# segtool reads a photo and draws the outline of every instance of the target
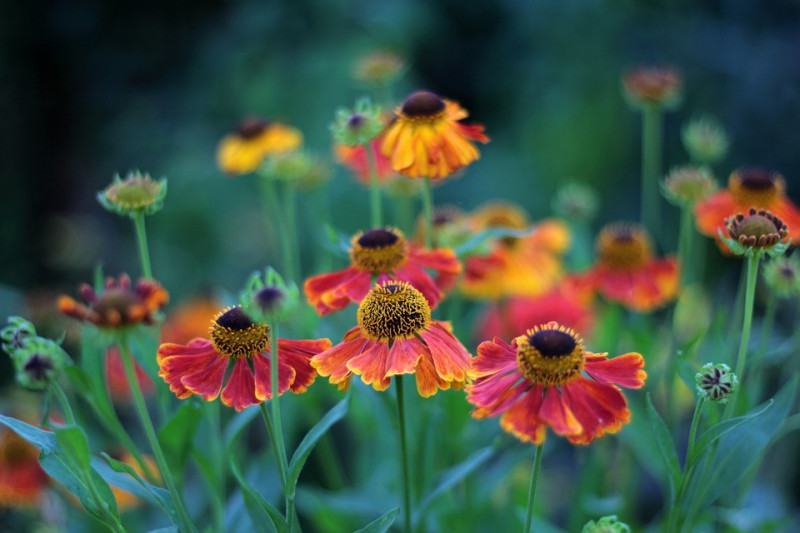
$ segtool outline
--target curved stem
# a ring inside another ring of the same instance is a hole
[[[57,399],[66,419],[67,424],[71,425],[75,425],[76,421],[75,420],[74,414],[68,399],[62,387],[54,380],[51,384],[51,389]]]
[[[276,232],[275,238],[279,243],[283,268],[287,278],[292,280],[296,280],[296,276],[293,268],[293,254],[286,224],[286,217],[279,204],[275,188],[276,184],[275,180],[265,175],[258,175],[258,181],[262,191],[263,198],[265,205],[265,214],[271,226]]]
[[[411,516],[410,480],[408,451],[406,439],[406,423],[403,384],[403,376],[397,374],[395,378],[397,400],[398,418],[400,433],[400,441],[402,462],[403,478],[403,496],[404,518],[404,533],[410,533],[412,529]]]
[[[642,223],[652,236],[656,242],[660,243],[660,200],[658,188],[658,181],[661,173],[662,151],[662,114],[660,108],[654,105],[646,105],[642,111],[642,159],[641,176],[642,182],[641,213]]]
[[[525,526],[524,525],[523,533],[529,533],[531,530],[533,518],[534,503],[537,483],[541,467],[543,443],[538,445],[535,450],[534,464],[533,466],[529,489]]]
[[[206,402],[206,409],[211,428],[210,445],[215,464],[214,466],[216,481],[218,485],[211,498],[211,506],[215,530],[222,533],[225,530],[224,519],[224,511],[225,491],[226,483],[224,467],[223,445],[221,439],[221,426],[220,407],[218,402]]]
[[[134,223],[137,239],[139,253],[142,269],[142,274],[145,279],[152,279],[152,272],[145,226],[144,214],[138,210],[136,213],[132,215]]]
[[[283,204],[285,216],[285,238],[288,244],[287,250],[291,267],[288,273],[289,277],[294,281],[298,281],[302,275],[301,270],[298,238],[297,240],[296,191],[292,183],[284,182],[283,199]]]
[[[431,250],[434,246],[433,231],[433,198],[431,186],[431,182],[429,177],[425,177],[422,192],[423,209],[424,213],[425,227],[425,247]]]
[[[680,272],[681,286],[684,287],[694,281],[696,277],[689,274],[690,266],[693,272],[695,266],[692,261],[692,257],[693,213],[687,208],[683,208],[681,212],[679,232],[678,253]]]
[[[377,228],[382,227],[382,219],[381,192],[378,180],[377,163],[377,158],[374,147],[370,140],[364,145],[368,153],[367,157],[369,165],[370,175],[371,209],[371,214],[372,228]]]
[[[288,462],[282,428],[279,397],[279,369],[278,324],[275,322],[270,324],[271,373],[271,386],[272,396],[271,400],[272,416],[272,420],[274,427],[275,452],[278,455],[281,466],[284,472],[284,489],[286,501],[286,519],[289,526],[289,532],[293,531],[295,518],[294,501],[293,490],[289,490],[288,484]]]
[[[171,495],[178,517],[180,529],[186,533],[194,531],[194,527],[186,510],[171,473],[146,406],[139,383],[136,377],[132,355],[127,345],[127,341],[124,337],[119,339],[118,343],[126,375],[137,412],[164,482]]]

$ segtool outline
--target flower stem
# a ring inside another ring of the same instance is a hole
[[[68,425],[75,425],[76,421],[75,420],[74,414],[68,399],[62,387],[54,380],[51,385],[51,389],[56,397],[62,410]]]
[[[679,232],[678,255],[680,270],[681,286],[684,287],[688,285],[696,279],[694,274],[695,266],[692,260],[693,244],[693,219],[692,212],[687,208],[682,208],[681,213]],[[690,276],[690,265],[692,272]]]
[[[288,245],[286,251],[289,255],[289,259],[291,266],[289,271],[290,277],[293,281],[298,281],[302,275],[301,270],[298,240],[297,241],[296,191],[293,183],[284,182],[283,200],[285,223],[284,231],[286,240]]]
[[[642,134],[641,199],[641,216],[643,225],[654,238],[656,242],[660,242],[660,200],[658,188],[658,182],[662,165],[662,114],[660,108],[654,105],[648,105],[643,108]]]
[[[145,279],[152,279],[152,272],[145,226],[144,214],[140,211],[136,211],[131,215],[133,219],[137,238],[139,254],[142,268],[142,274]]]
[[[686,458],[683,471],[675,499],[668,515],[667,531],[676,531],[680,511],[683,507],[683,499],[691,477],[695,469],[688,464],[689,458],[693,456],[697,429],[701,416],[702,408],[705,402],[705,398],[701,397],[697,399],[693,416],[691,423],[687,445]]]
[[[752,322],[755,290],[760,256],[756,255],[747,257],[746,284],[745,291],[744,314],[741,339],[737,359],[735,370],[736,375],[740,383],[743,383],[746,359]],[[723,420],[727,420],[733,416],[737,399],[736,396],[729,401],[723,414]]]
[[[132,355],[128,347],[126,338],[122,337],[118,342],[119,347],[126,375],[133,399],[135,408],[139,417],[162,477],[167,488],[170,493],[177,513],[180,529],[187,533],[195,530],[178,491],[157,436],[152,420],[149,415],[139,383],[136,377]]]
[[[425,247],[431,250],[434,246],[433,237],[433,198],[431,186],[431,182],[429,177],[425,177],[422,192],[422,197],[425,225]]]
[[[210,443],[211,451],[214,458],[214,473],[217,484],[216,491],[211,498],[211,502],[212,514],[216,531],[221,532],[225,531],[224,518],[224,507],[226,479],[225,479],[223,447],[221,439],[221,424],[220,407],[218,402],[206,402],[206,409],[211,428]]]
[[[773,291],[769,293],[767,300],[759,339],[759,343],[753,363],[756,368],[760,368],[759,364],[764,356],[767,349],[767,345],[773,329],[775,317],[777,299]]]
[[[533,519],[534,503],[537,483],[541,467],[543,443],[536,446],[534,461],[530,483],[525,524],[523,533],[530,533]]]
[[[377,228],[382,227],[382,219],[381,192],[378,180],[377,163],[377,156],[372,142],[368,141],[364,146],[368,152],[367,157],[369,165],[370,177],[371,207],[371,214],[372,228]]]
[[[406,436],[406,426],[405,407],[402,375],[395,375],[395,379],[397,399],[398,419],[400,431],[400,441],[402,462],[403,478],[403,496],[404,518],[404,532],[408,533],[412,532],[411,515],[410,482],[408,452]]]
[[[270,324],[271,373],[271,386],[272,396],[271,401],[272,415],[272,419],[274,426],[275,451],[279,458],[280,463],[284,473],[284,489],[286,500],[286,519],[289,526],[289,532],[293,531],[294,527],[295,512],[294,505],[294,496],[290,494],[287,486],[288,478],[288,465],[287,454],[284,441],[282,427],[279,398],[279,371],[278,323],[274,322]]]
[[[265,208],[266,217],[277,234],[276,239],[279,243],[281,252],[283,268],[288,279],[297,280],[296,273],[293,269],[293,255],[292,248],[286,224],[286,217],[279,204],[276,192],[276,180],[267,175],[259,174],[258,181],[261,187]]]

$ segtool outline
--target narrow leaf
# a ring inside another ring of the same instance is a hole
[[[385,533],[391,527],[398,517],[400,510],[399,508],[394,508],[368,524],[363,528],[356,531],[353,533]]]
[[[670,489],[670,501],[673,502],[676,495],[676,489],[681,477],[681,469],[674,443],[667,427],[660,415],[653,405],[651,396],[648,392],[647,397],[647,409],[656,442],[662,458],[666,467],[666,472]]]
[[[694,446],[693,454],[689,457],[687,464],[693,465],[708,447],[721,438],[737,428],[763,413],[773,405],[774,401],[772,399],[761,406],[756,407],[751,413],[725,421],[719,423],[706,430]]]
[[[234,458],[232,456],[230,460],[231,471],[238,482],[242,491],[248,513],[254,526],[259,532],[268,533],[270,530],[264,527],[266,517],[272,525],[275,531],[279,533],[287,533],[289,529],[288,525],[281,514],[265,499],[261,496],[245,478],[242,474]]]
[[[186,401],[159,431],[158,438],[171,470],[178,479],[183,479],[186,466],[192,450],[195,434],[199,423],[203,415],[203,409],[194,401]]]
[[[90,468],[91,454],[87,437],[84,431],[79,426],[72,426],[54,427],[57,442],[70,461],[71,461],[84,472],[88,472]]]
[[[177,524],[179,519],[170,494],[167,490],[153,485],[146,481],[132,466],[117,460],[105,453],[101,453],[107,464],[98,461],[93,464],[98,473],[110,484],[133,494],[142,499],[160,507],[173,523]]]
[[[419,516],[437,498],[449,490],[465,478],[481,465],[487,461],[494,454],[495,446],[487,446],[472,455],[460,463],[452,467],[442,474],[437,485],[421,502],[416,512],[415,522]]]

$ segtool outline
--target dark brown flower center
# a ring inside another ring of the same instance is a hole
[[[769,209],[774,201],[784,192],[785,186],[784,180],[780,174],[756,167],[737,169],[731,175],[729,179],[729,189],[737,201],[742,206],[751,206]]]
[[[444,111],[446,106],[444,101],[437,95],[428,91],[417,91],[409,96],[404,102],[402,106],[402,113],[408,117],[413,118],[419,118],[432,117]]]
[[[24,372],[30,376],[34,381],[44,381],[47,377],[47,372],[55,369],[49,357],[43,356],[38,354],[34,354],[28,359],[23,368]]]
[[[399,237],[391,231],[384,229],[373,229],[368,231],[358,238],[358,244],[365,248],[376,248],[393,245],[398,241]]]
[[[652,256],[651,248],[649,240],[643,229],[636,225],[623,223],[615,223],[607,226],[602,230],[597,239],[596,246],[597,259],[599,263],[607,268],[615,270],[632,270],[640,267],[646,263]]]
[[[350,253],[352,262],[358,269],[375,273],[389,272],[405,263],[408,253],[404,236],[397,230],[378,228],[358,234],[353,238]]]
[[[246,330],[254,325],[253,321],[247,316],[241,307],[235,307],[225,312],[216,319],[216,323],[220,326],[236,331]]]
[[[557,330],[542,330],[529,337],[529,341],[530,345],[539,351],[544,357],[561,357],[569,355],[575,348],[577,344],[575,338],[571,335],[565,332]]]
[[[212,344],[218,353],[234,358],[243,357],[248,357],[255,353],[264,351],[270,343],[269,328],[266,324],[256,324],[245,313],[241,307],[234,307],[221,313],[213,320],[210,332]]]
[[[268,121],[258,117],[248,117],[240,122],[236,130],[239,136],[245,139],[251,139],[256,137],[264,131],[268,125]]]
[[[564,327],[555,322],[550,322],[527,331],[525,335],[516,338],[516,354],[518,367],[524,376],[531,382],[547,386],[563,384],[579,376],[584,366],[584,353],[582,344],[576,333],[572,330]]]

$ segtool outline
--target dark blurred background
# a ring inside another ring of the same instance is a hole
[[[350,77],[354,60],[372,49],[389,49],[407,56],[411,68],[396,90],[398,99],[414,88],[428,88],[462,103],[493,139],[464,177],[436,189],[436,200],[471,208],[490,196],[514,198],[537,218],[548,215],[551,195],[567,178],[593,184],[602,199],[601,221],[638,217],[640,116],[626,107],[620,94],[619,73],[640,62],[680,66],[686,79],[684,105],[665,119],[665,167],[688,161],[680,143],[680,126],[696,113],[709,113],[725,124],[733,139],[729,160],[714,170],[723,183],[731,169],[742,164],[764,165],[783,172],[795,201],[800,196],[797,122],[800,110],[800,1],[784,0],[524,2],[298,0],[277,2],[194,0],[120,2],[55,0],[5,3],[0,21],[2,78],[0,100],[2,106],[0,275],[5,311],[13,310],[15,293],[36,288],[71,290],[76,282],[90,279],[93,266],[102,260],[108,273],[139,272],[132,223],[103,211],[94,196],[118,173],[139,169],[170,180],[165,210],[147,220],[155,273],[176,297],[212,286],[240,287],[248,271],[276,262],[277,247],[264,235],[265,222],[252,176],[226,180],[215,165],[216,144],[242,117],[255,113],[289,122],[304,131],[307,147],[324,157],[331,156],[329,125],[338,106],[349,106],[368,90]],[[360,228],[368,213],[367,194],[339,167],[327,191],[334,225],[347,233]],[[301,195],[302,239],[306,252],[319,244],[309,230],[316,222]]]

